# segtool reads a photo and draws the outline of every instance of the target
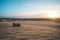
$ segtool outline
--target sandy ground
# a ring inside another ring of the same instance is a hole
[[[14,21],[10,22],[12,21],[8,22],[0,22],[0,40],[60,40],[60,23],[52,22],[48,21],[50,22],[44,21]],[[21,27],[12,27],[12,23],[15,22],[16,23],[20,23],[21,25]]]

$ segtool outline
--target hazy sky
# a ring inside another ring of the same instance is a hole
[[[42,17],[46,15],[51,13],[55,13],[60,14],[59,10],[60,12],[60,0],[0,0],[0,17],[15,17],[13,18],[17,17],[15,18],[20,18],[23,17],[21,18],[27,17],[29,18],[32,17],[34,18],[35,17],[39,18],[37,17]]]

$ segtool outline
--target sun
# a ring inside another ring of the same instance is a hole
[[[58,14],[56,13],[51,13],[47,15],[49,16],[47,17],[52,18],[58,18]]]
[[[52,18],[57,18],[58,16],[59,15],[52,13],[54,14],[49,14],[49,17]]]

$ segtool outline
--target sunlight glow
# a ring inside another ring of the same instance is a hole
[[[51,13],[47,15],[49,16],[47,17],[52,18],[58,18],[58,14],[56,13]]]

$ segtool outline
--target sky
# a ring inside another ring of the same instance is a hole
[[[0,0],[0,18],[4,18],[2,17],[9,18],[42,18],[46,17],[46,15],[54,13],[59,15],[60,17],[60,0]]]

